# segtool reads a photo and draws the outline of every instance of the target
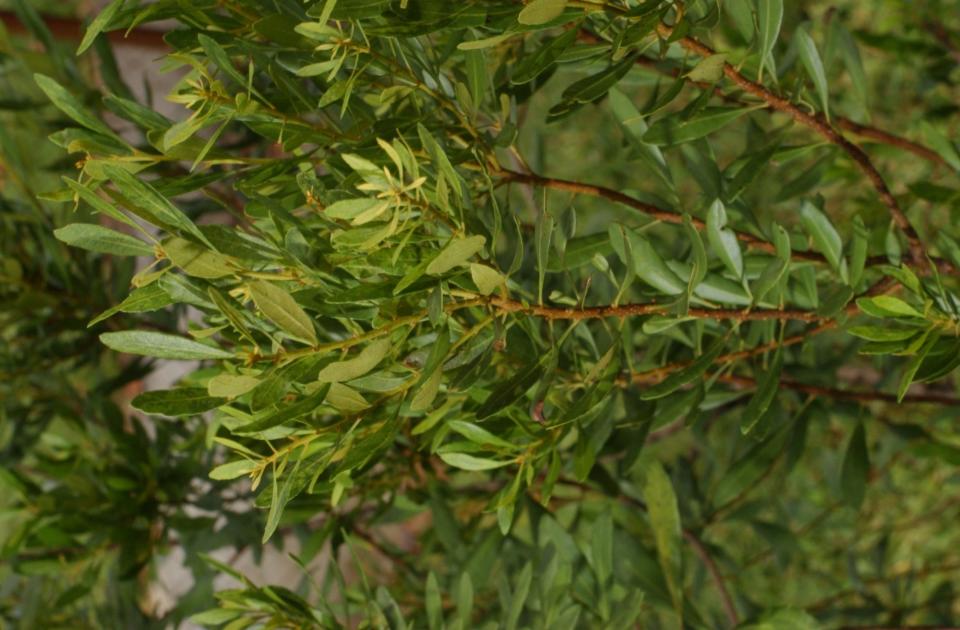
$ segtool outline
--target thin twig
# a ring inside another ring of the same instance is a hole
[[[507,298],[493,297],[487,301],[490,305],[501,311],[508,312],[516,312],[552,320],[578,320],[597,319],[609,317],[626,317],[656,314],[667,314],[670,306],[654,302],[648,303],[627,304],[615,306],[610,305],[580,308],[555,307],[529,304]],[[793,320],[811,322],[820,321],[824,319],[815,312],[796,309],[760,309],[756,310],[719,308],[715,309],[705,308],[690,308],[687,313],[690,318],[747,321],[770,320]]]
[[[851,400],[861,402],[871,402],[875,401],[913,403],[928,403],[952,406],[960,406],[960,398],[946,395],[932,394],[906,394],[900,402],[896,395],[873,391],[857,391],[812,385],[783,378],[779,383],[780,387],[797,391],[820,397],[825,397],[842,400]],[[720,382],[750,388],[755,387],[757,383],[756,379],[741,376],[729,375],[717,375],[716,379]]]
[[[923,159],[938,165],[945,165],[945,161],[939,154],[922,144],[869,125],[860,124],[846,117],[838,116],[833,119],[838,127],[860,136],[884,144],[896,147],[912,153]],[[652,69],[662,74],[676,78],[684,78],[691,84],[703,89],[712,89],[716,95],[727,102],[737,104],[744,107],[750,104],[708,83],[694,81],[684,76],[683,70],[679,68],[666,68],[658,60],[640,55],[636,60],[637,65]],[[597,43],[603,41],[594,34],[582,29],[577,39],[589,43]]]
[[[928,264],[924,247],[911,223],[888,187],[884,179],[865,152],[858,146],[847,139],[824,119],[808,113],[787,99],[775,94],[764,86],[749,79],[728,63],[723,63],[723,73],[743,90],[767,103],[769,107],[786,114],[799,123],[811,129],[846,153],[854,162],[874,187],[882,204],[887,207],[893,220],[907,239],[913,263],[920,269],[928,268]],[[701,57],[708,57],[714,55],[715,51],[695,38],[687,36],[680,39],[678,43],[685,49]],[[660,35],[665,38],[671,34],[672,28],[662,23],[658,28]]]
[[[720,571],[703,542],[688,529],[683,529],[683,537],[703,563],[715,585],[728,620],[732,627],[739,625],[739,618],[732,599]]]
[[[531,184],[546,188],[605,199],[640,212],[658,221],[680,225],[684,222],[683,214],[673,209],[664,208],[640,200],[619,191],[606,187],[569,180],[543,176],[532,172],[524,173],[502,168],[498,174],[502,182],[514,182]],[[750,233],[734,230],[737,239],[750,248],[769,253],[775,253],[775,245]],[[828,263],[826,257],[814,251],[792,251],[791,255],[794,259]],[[951,262],[943,259],[933,259],[938,270],[943,273],[955,274],[958,270]],[[869,266],[888,263],[887,256],[870,256],[865,263]],[[705,221],[691,216],[691,225],[701,232],[706,229]]]

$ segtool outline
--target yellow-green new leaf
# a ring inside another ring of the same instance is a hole
[[[426,273],[432,275],[440,275],[466,262],[483,248],[486,242],[486,237],[478,235],[469,237],[451,240],[441,252],[430,263],[426,269]]]
[[[256,305],[264,315],[293,338],[312,345],[317,345],[317,338],[313,323],[309,316],[288,292],[275,284],[264,281],[251,281],[247,286]]]
[[[250,391],[260,383],[260,379],[254,376],[246,375],[221,374],[212,378],[208,381],[207,390],[209,395],[214,397],[233,398],[240,396]]]
[[[560,16],[567,6],[567,0],[533,0],[520,11],[517,19],[520,24],[529,25],[538,25],[546,23]]]
[[[214,279],[233,274],[234,270],[231,259],[226,256],[210,250],[203,246],[179,237],[175,237],[162,244],[162,248],[168,259],[188,275],[208,279]]]
[[[369,404],[365,398],[358,392],[352,388],[341,383],[335,382],[331,384],[325,401],[340,411],[351,413],[355,413],[368,408]]]
[[[505,284],[505,280],[502,274],[495,270],[485,265],[473,263],[470,266],[471,276],[481,294],[485,296],[489,295]]]
[[[389,351],[391,344],[388,339],[379,339],[369,344],[355,358],[329,364],[320,371],[317,380],[321,382],[337,383],[351,380],[364,375],[376,367]]]

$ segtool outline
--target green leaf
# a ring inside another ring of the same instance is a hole
[[[540,25],[551,21],[563,14],[567,4],[567,0],[531,0],[520,12],[517,17],[518,23],[526,25]]]
[[[703,82],[714,83],[720,80],[724,73],[724,68],[726,61],[726,54],[713,54],[700,60],[694,68],[687,74],[687,78],[691,81],[696,82]]]
[[[835,270],[839,270],[841,265],[843,244],[841,238],[826,215],[810,202],[804,201],[801,208],[800,215],[804,228],[811,237],[817,251],[824,255]]]
[[[858,510],[862,504],[866,491],[870,466],[864,424],[860,421],[853,432],[849,441],[843,461],[841,475],[841,486],[845,503]]]
[[[369,372],[385,358],[391,349],[391,343],[389,339],[384,338],[373,341],[369,344],[354,358],[329,364],[320,371],[317,380],[326,383],[342,382],[352,380]]]
[[[643,496],[647,506],[648,516],[653,533],[659,561],[675,610],[682,623],[683,611],[683,567],[681,522],[675,493],[670,479],[659,462],[653,461],[647,466],[643,489]]]
[[[486,241],[486,237],[479,235],[469,237],[452,239],[429,264],[426,269],[426,273],[430,275],[441,275],[452,269],[465,263],[482,249]]]
[[[610,513],[606,512],[597,518],[591,526],[591,553],[593,567],[600,585],[604,585],[611,576],[614,561],[613,552],[613,520]]]
[[[368,401],[358,392],[352,388],[344,384],[335,382],[330,384],[330,389],[326,398],[326,402],[341,411],[348,413],[356,413],[370,407]]]
[[[351,220],[379,205],[386,203],[374,198],[355,198],[337,201],[323,209],[323,213],[329,218],[338,219]]]
[[[256,305],[266,317],[293,338],[301,341],[310,345],[316,345],[318,341],[312,320],[309,316],[287,291],[273,283],[260,280],[248,282],[247,286]]]
[[[960,172],[960,149],[928,121],[921,121],[921,127],[925,140],[936,153],[953,169]]]
[[[485,445],[494,446],[511,450],[517,449],[517,445],[507,441],[501,438],[473,423],[459,420],[452,420],[446,424],[452,430],[467,438],[469,440],[481,445]]]
[[[150,245],[136,238],[96,224],[74,223],[55,230],[54,234],[58,240],[73,246],[98,253],[125,256],[151,256],[155,253]]]
[[[752,108],[730,108],[708,107],[689,119],[682,119],[675,114],[656,121],[643,136],[643,142],[659,146],[671,146],[685,143],[705,136],[718,130],[749,112]]]
[[[119,304],[105,311],[93,319],[87,324],[88,328],[120,312],[130,313],[149,312],[171,305],[176,301],[157,283],[154,283],[134,290]]]
[[[858,307],[864,312],[875,317],[883,318],[888,317],[904,317],[923,318],[923,314],[918,311],[913,307],[899,298],[888,295],[879,295],[879,296],[860,298],[857,301]]]
[[[442,606],[442,597],[436,575],[431,569],[428,575],[426,583],[425,596],[425,606],[427,614],[428,626],[429,630],[440,630],[442,626],[443,613]]]
[[[75,54],[79,55],[86,51],[96,38],[110,23],[126,0],[113,0],[110,4],[100,10],[100,11],[87,28],[82,40]]]
[[[208,381],[207,390],[209,396],[227,398],[234,398],[250,392],[254,388],[261,382],[259,378],[247,375],[236,375],[223,373],[225,374],[219,374]]]
[[[771,364],[767,369],[763,370],[757,386],[757,391],[751,399],[741,417],[741,433],[745,435],[749,434],[768,410],[778,391],[783,360],[782,349],[778,348],[774,356]]]
[[[505,626],[505,630],[516,630],[530,591],[533,575],[533,568],[532,563],[528,561],[518,575],[516,581],[510,603]]]
[[[633,230],[629,230],[618,224],[614,224],[609,227],[610,242],[617,254],[625,264],[630,264],[625,250],[628,244],[631,250],[634,273],[649,285],[668,295],[678,295],[686,292],[687,284],[680,277],[669,268],[647,239],[641,236]]]
[[[99,336],[102,343],[114,350],[120,352],[166,359],[193,360],[216,359],[227,359],[234,358],[232,354],[221,349],[200,343],[186,338],[168,334],[149,331],[135,331],[129,331],[104,333]]]
[[[853,35],[843,26],[840,20],[831,20],[831,28],[839,51],[855,93],[862,107],[866,108],[869,103],[869,90],[868,81],[859,50]]]
[[[159,220],[176,229],[181,230],[193,236],[212,249],[216,249],[190,219],[152,186],[142,181],[128,171],[113,164],[104,164],[103,169],[105,174],[116,184],[120,191],[134,205],[143,209]]]
[[[193,615],[189,617],[189,621],[195,624],[213,626],[218,626],[228,622],[240,616],[243,611],[221,608],[214,608]]]
[[[849,272],[850,286],[855,287],[859,282],[862,276],[865,266],[868,250],[868,239],[869,233],[861,217],[858,215],[854,218],[853,225],[853,236],[850,247],[849,268]]]
[[[201,278],[210,279],[220,278],[235,273],[236,267],[232,260],[226,256],[210,250],[203,246],[179,237],[173,237],[160,245],[163,251],[173,264],[180,268],[188,275]]]
[[[440,453],[439,456],[444,462],[451,466],[465,470],[472,471],[484,471],[511,465],[516,462],[512,460],[502,461],[476,457],[465,453]]]
[[[708,241],[714,254],[718,256],[725,266],[735,277],[739,278],[743,277],[743,263],[742,252],[737,238],[734,232],[725,228],[727,221],[727,215],[723,203],[718,199],[713,202],[708,210],[706,223]]]
[[[829,111],[828,107],[829,99],[827,79],[823,64],[814,41],[804,28],[798,28],[795,33],[800,58],[807,72],[814,84],[821,102],[822,111],[829,117]]]
[[[131,405],[135,408],[146,413],[155,414],[160,414],[173,417],[198,414],[220,406],[226,403],[225,398],[211,397],[208,393],[206,388],[187,387],[165,390],[151,391],[141,394],[132,400]]]
[[[764,613],[757,621],[739,626],[737,630],[821,630],[823,626],[813,617],[805,611],[797,609],[785,608],[775,610]]]
[[[554,65],[559,57],[576,39],[577,29],[571,29],[566,31],[561,35],[544,44],[534,52],[523,56],[513,69],[510,82],[517,85],[528,83]]]
[[[476,419],[482,420],[509,407],[521,399],[528,390],[539,380],[548,376],[552,369],[547,369],[556,359],[556,352],[552,351],[542,355],[539,361],[533,361],[515,374],[512,378],[504,380],[476,411]]]
[[[596,74],[580,79],[566,88],[561,97],[567,101],[582,103],[592,102],[604,95],[628,73],[635,63],[633,57],[628,57]]]
[[[759,75],[761,82],[766,63],[771,54],[778,37],[782,24],[784,8],[782,0],[758,0],[757,9],[757,15],[759,27],[759,54],[760,58]]]
[[[37,74],[33,76],[37,84],[55,106],[73,120],[86,128],[103,135],[126,147],[126,143],[105,124],[86,110],[80,101],[53,79],[41,74]]]
[[[894,329],[875,326],[853,326],[847,330],[853,336],[871,341],[885,342],[906,340],[921,332],[917,329]]]
[[[693,225],[690,216],[684,213],[684,225],[688,240],[690,241],[693,257],[692,270],[690,274],[688,286],[688,296],[697,288],[707,275],[708,267],[706,251],[700,234]]]
[[[505,278],[497,271],[485,265],[471,263],[470,268],[471,276],[478,289],[482,295],[486,296],[491,294],[505,284]]]
[[[653,400],[665,397],[683,386],[702,376],[713,364],[722,352],[726,344],[726,338],[718,338],[710,348],[688,366],[667,376],[663,381],[641,392],[639,397],[643,400]]]
[[[215,467],[209,474],[210,478],[216,480],[231,480],[248,474],[258,469],[258,463],[251,460],[244,459],[230,462]]]

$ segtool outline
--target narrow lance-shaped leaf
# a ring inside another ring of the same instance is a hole
[[[70,245],[94,252],[124,256],[152,256],[154,252],[151,246],[136,238],[96,224],[73,223],[53,231],[56,238]]]
[[[227,402],[225,398],[210,396],[206,388],[199,387],[184,387],[167,390],[162,390],[146,392],[136,397],[131,403],[133,407],[146,413],[166,415],[174,417],[201,413],[222,405]]]
[[[647,466],[643,495],[646,502],[650,523],[653,533],[659,561],[676,613],[683,619],[683,560],[681,544],[682,538],[681,524],[677,500],[670,478],[658,462],[653,462]]]
[[[426,269],[426,273],[432,275],[440,275],[466,262],[483,248],[486,241],[485,237],[480,235],[468,237],[452,239],[446,246],[430,263]]]
[[[108,26],[115,16],[126,0],[113,0],[110,4],[103,8],[99,12],[87,28],[82,40],[75,54],[79,55],[86,51],[100,33]]]
[[[678,145],[698,139],[718,130],[749,112],[752,108],[729,108],[709,107],[689,119],[683,120],[676,116],[669,116],[656,121],[643,136],[643,141],[650,144],[662,146]]]
[[[678,295],[686,291],[687,285],[677,274],[670,269],[647,239],[633,231],[616,224],[610,226],[609,231],[611,244],[623,262],[627,265],[632,260],[634,273],[648,284],[668,295]],[[628,259],[626,247],[628,243],[632,254]]]
[[[576,39],[577,29],[571,29],[566,31],[561,35],[547,42],[531,54],[524,56],[513,70],[511,82],[515,84],[524,84],[531,81],[551,67],[559,57]]]
[[[844,499],[852,508],[859,509],[864,499],[869,472],[869,455],[863,422],[858,422],[848,443],[841,470],[841,484]]]
[[[266,317],[292,337],[311,345],[316,345],[318,341],[312,319],[287,291],[273,283],[262,281],[252,281],[247,285],[254,302]]]
[[[759,53],[760,57],[759,72],[759,77],[762,82],[763,72],[778,37],[781,27],[783,16],[783,0],[758,0],[757,9],[757,15],[759,27]]]
[[[684,385],[702,376],[713,364],[723,351],[726,341],[724,337],[715,341],[711,347],[687,367],[675,372],[659,383],[641,392],[639,397],[644,400],[653,400],[667,396]]]
[[[532,0],[519,13],[517,19],[520,24],[529,25],[539,25],[552,21],[561,15],[565,9],[567,4],[567,0]]]
[[[783,359],[782,350],[778,349],[770,365],[764,370],[758,382],[757,391],[751,399],[741,417],[741,432],[745,435],[750,433],[756,426],[761,417],[767,412],[778,391]]]
[[[135,331],[128,331],[104,333],[100,335],[100,340],[111,349],[121,352],[165,359],[199,360],[208,359],[224,359],[233,358],[232,354],[221,349],[200,343],[186,338],[168,334],[149,331]]]
[[[329,364],[320,371],[317,379],[321,382],[342,382],[351,380],[367,373],[379,364],[388,353],[391,346],[389,339],[379,339],[370,343],[354,358]]]
[[[803,28],[798,28],[795,34],[800,58],[808,74],[813,82],[820,99],[823,112],[829,117],[829,99],[827,79],[823,64],[815,43],[807,31]]]
[[[835,270],[840,270],[841,255],[843,251],[843,242],[830,220],[821,210],[808,201],[804,201],[800,211],[800,219],[818,251],[825,256]]]
[[[160,220],[172,227],[183,231],[193,236],[212,249],[216,249],[194,223],[151,185],[144,182],[123,168],[112,164],[105,164],[103,168],[104,172],[117,186],[122,194],[133,204],[141,207]]]
[[[739,278],[743,277],[743,259],[739,243],[735,234],[730,230],[725,228],[727,221],[726,209],[719,199],[712,203],[707,214],[707,235],[712,251],[718,256],[725,266],[735,277]]]
[[[76,97],[51,78],[38,73],[35,77],[36,82],[55,106],[72,119],[87,129],[102,134],[115,141],[125,145],[122,139],[118,136],[105,124],[89,112]]]

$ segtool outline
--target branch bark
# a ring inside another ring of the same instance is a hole
[[[764,86],[749,79],[742,74],[732,65],[724,62],[723,69],[724,75],[746,92],[762,100],[771,108],[786,114],[798,123],[811,129],[829,142],[835,145],[847,154],[871,183],[883,205],[887,207],[894,222],[907,238],[912,261],[920,270],[929,268],[924,247],[911,223],[888,187],[884,179],[865,152],[858,146],[847,139],[824,119],[808,113],[787,99],[775,94]],[[695,38],[687,36],[680,39],[678,43],[685,49],[701,57],[708,57],[714,55],[715,51]],[[665,38],[669,37],[672,31],[672,27],[662,24],[658,28],[658,33]]]

